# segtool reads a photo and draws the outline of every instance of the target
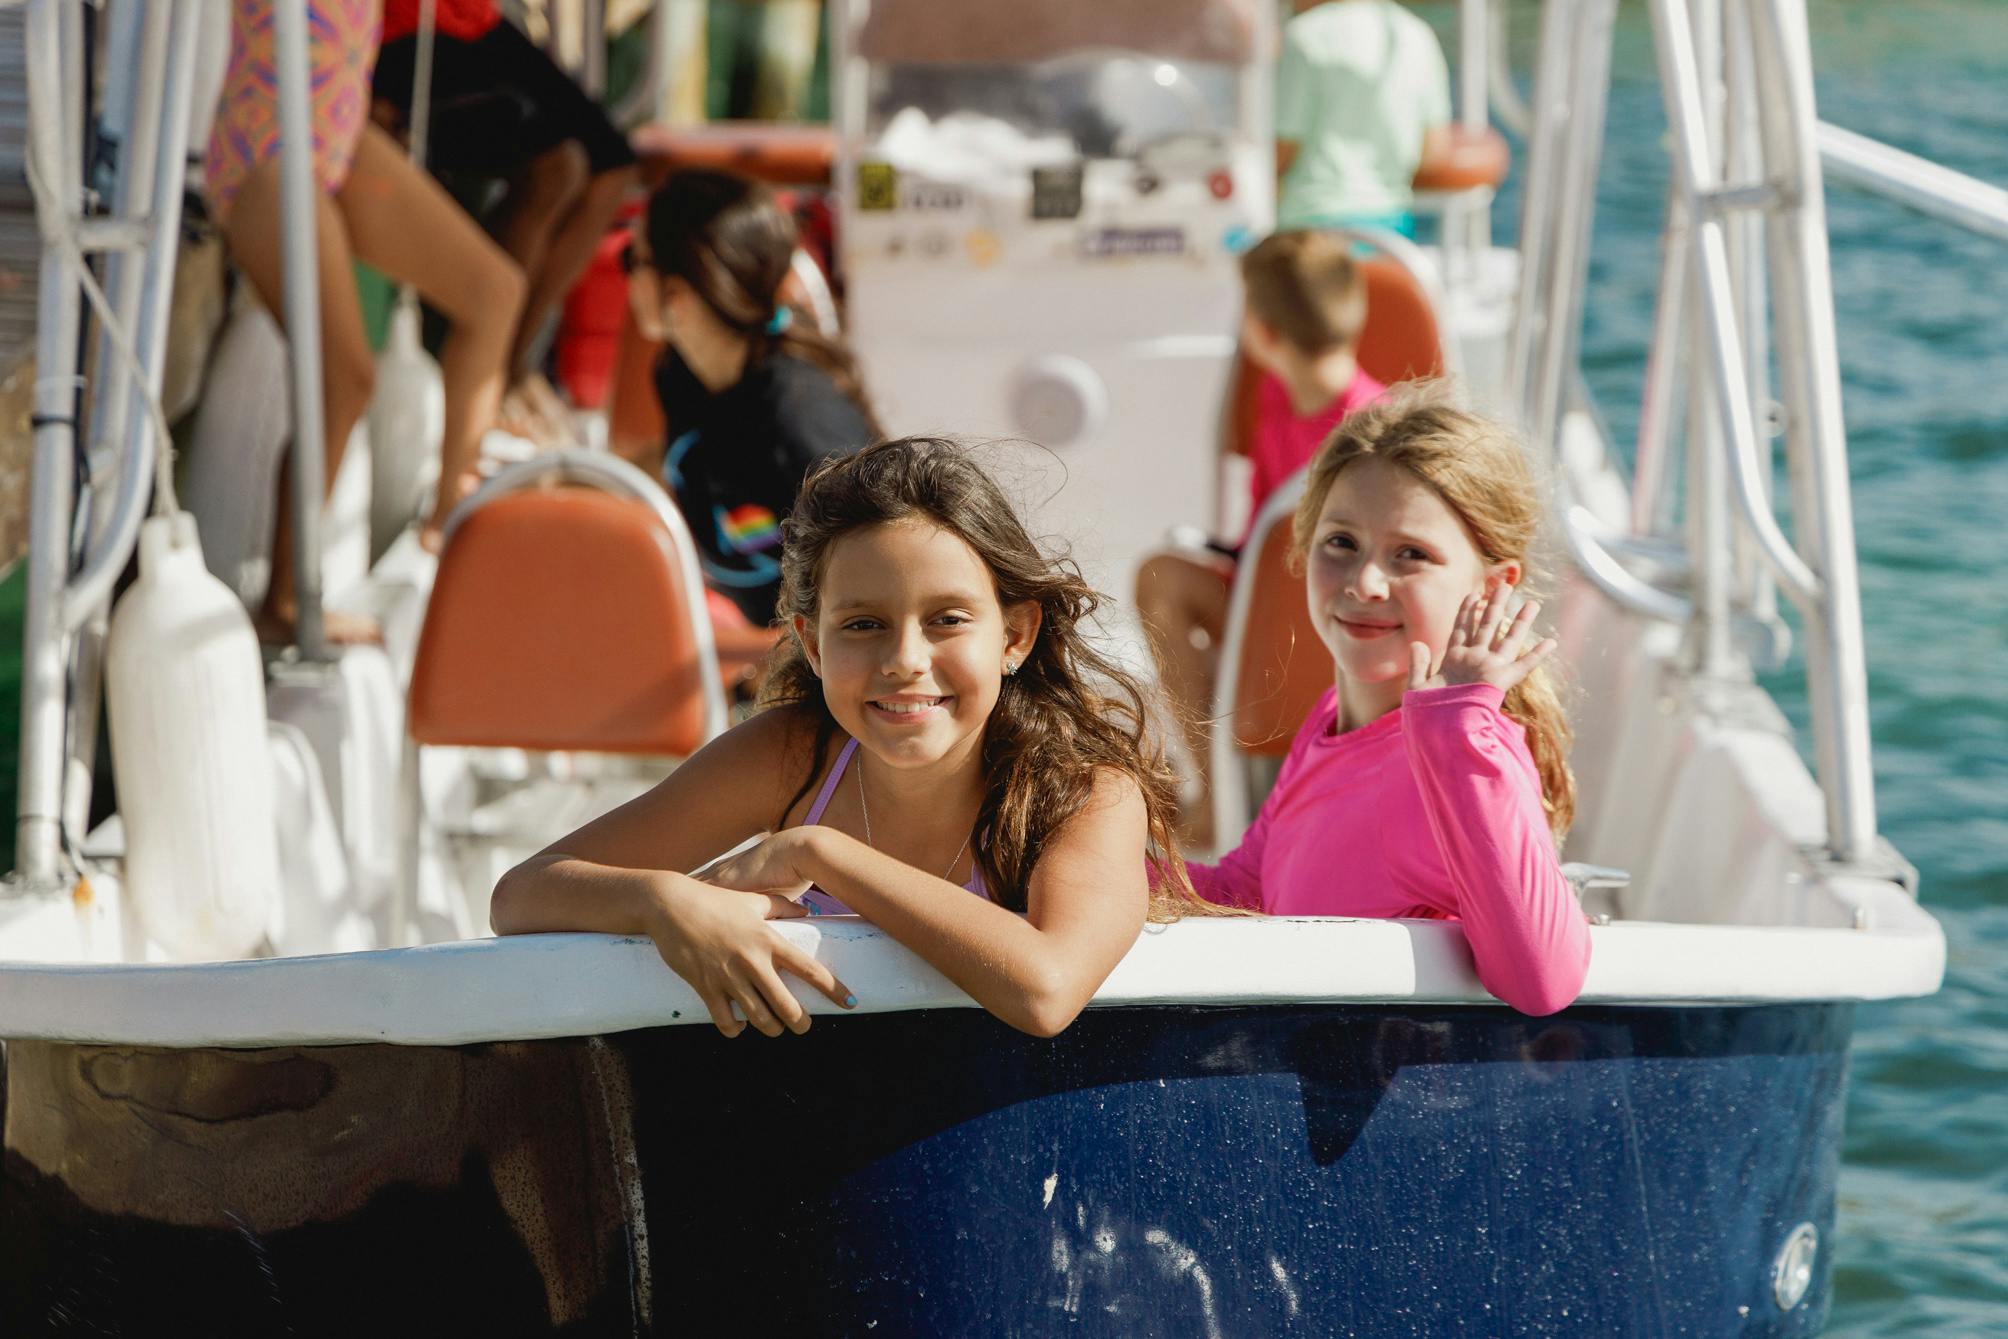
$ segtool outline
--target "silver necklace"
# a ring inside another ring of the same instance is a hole
[[[867,845],[876,848],[872,835],[868,803],[862,777],[863,763],[860,755],[855,764],[855,773],[860,801],[861,812]],[[947,869],[941,877],[948,881],[968,848],[973,829],[966,836]]]

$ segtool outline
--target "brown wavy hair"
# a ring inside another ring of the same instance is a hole
[[[778,298],[790,271],[798,238],[795,221],[763,184],[733,173],[709,169],[683,169],[670,174],[649,198],[644,223],[652,268],[659,274],[683,279],[723,324],[750,341],[749,362],[756,363],[777,352],[794,356],[822,370],[859,409],[876,435],[880,430],[855,361],[843,344],[822,334],[809,314],[790,307],[786,327],[777,334],[768,328],[782,305]]]
[[[1293,520],[1293,563],[1301,571],[1330,487],[1341,471],[1357,460],[1372,457],[1403,469],[1433,489],[1461,519],[1485,563],[1518,562],[1522,568],[1521,590],[1531,593],[1534,573],[1530,558],[1543,523],[1542,495],[1524,448],[1515,435],[1498,422],[1461,407],[1453,387],[1441,380],[1409,383],[1394,389],[1382,401],[1343,419],[1308,467],[1305,490]],[[1542,782],[1544,810],[1557,841],[1565,834],[1574,814],[1574,781],[1567,759],[1571,732],[1554,676],[1542,665],[1506,694],[1503,711],[1523,727]]]
[[[1037,603],[1042,618],[1035,644],[1015,674],[1005,678],[985,731],[981,755],[987,784],[975,827],[983,836],[975,855],[994,899],[1013,910],[1025,910],[1029,879],[1048,841],[1088,803],[1098,771],[1113,770],[1133,780],[1144,798],[1152,872],[1151,917],[1158,921],[1212,910],[1193,893],[1174,836],[1176,780],[1146,722],[1145,699],[1138,681],[1095,649],[1085,630],[1101,599],[1069,559],[1048,557],[1033,540],[1003,491],[962,445],[946,439],[917,437],[882,441],[848,457],[826,460],[808,475],[785,524],[778,617],[817,619],[821,576],[833,543],[849,533],[878,524],[916,519],[936,524],[965,541],[991,572],[1000,606]],[[776,649],[763,689],[762,707],[789,705],[816,713],[817,733],[809,772],[776,821],[777,828],[823,772],[838,727],[798,640],[790,635]]]

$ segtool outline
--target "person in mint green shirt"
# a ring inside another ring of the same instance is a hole
[[[1443,50],[1428,23],[1390,0],[1297,0],[1297,13],[1284,27],[1276,90],[1278,230],[1339,226],[1379,226],[1413,236],[1411,180],[1423,159],[1440,151],[1451,121],[1449,78]]]

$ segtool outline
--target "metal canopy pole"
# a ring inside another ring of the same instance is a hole
[[[320,526],[324,495],[325,454],[316,237],[316,211],[305,0],[274,0],[274,42],[280,134],[282,259],[286,332],[290,347],[294,440],[292,459],[297,644],[307,659],[326,660],[329,653],[323,629]]]
[[[165,85],[152,102],[140,104],[137,115],[156,122],[145,137],[151,160],[141,173],[146,186],[144,227],[136,317],[128,323],[124,312],[118,314],[130,333],[139,368],[137,380],[119,357],[118,398],[113,415],[123,441],[100,437],[101,443],[116,444],[120,471],[112,510],[103,527],[103,537],[70,585],[64,612],[66,626],[73,631],[101,611],[131,556],[157,473],[157,431],[148,407],[160,387],[177,252],[200,13],[198,3],[188,0],[178,4],[160,3],[170,23]]]
[[[1763,0],[1751,26],[1752,73],[1762,125],[1764,179],[1722,181],[1708,136],[1694,42],[1683,0],[1656,0],[1652,7],[1676,162],[1676,187],[1693,222],[1694,281],[1701,333],[1695,381],[1720,416],[1718,444],[1699,462],[1718,480],[1726,470],[1747,535],[1784,590],[1803,611],[1807,625],[1807,678],[1818,774],[1826,804],[1829,854],[1839,862],[1869,858],[1876,840],[1862,636],[1827,244],[1807,38],[1800,0]],[[1725,216],[1755,208],[1768,217],[1778,356],[1787,413],[1787,458],[1794,482],[1797,543],[1785,540],[1770,506],[1751,402],[1752,386],[1726,236]],[[1721,577],[1734,550],[1724,546],[1694,556],[1697,571],[1711,561]]]
[[[1617,0],[1580,0],[1570,38],[1570,109],[1559,148],[1562,166],[1554,234],[1550,248],[1549,294],[1541,334],[1533,351],[1535,373],[1530,386],[1528,424],[1534,441],[1548,450],[1556,449],[1571,372],[1577,365],[1587,279],[1595,191],[1609,91],[1609,69]]]
[[[1854,862],[1871,856],[1877,836],[1861,608],[1833,309],[1833,298],[1810,49],[1803,4],[1795,0],[1761,0],[1752,16],[1753,39],[1770,68],[1761,80],[1767,156],[1782,188],[1771,214],[1770,237],[1781,368],[1789,355],[1799,374],[1783,378],[1792,389],[1787,409],[1787,458],[1792,477],[1797,545],[1821,573],[1823,597],[1807,618],[1807,672],[1816,762],[1826,800],[1829,846],[1835,859]]]
[[[134,310],[114,307],[120,329],[130,334],[137,370],[115,349],[109,336],[101,340],[97,375],[111,383],[105,421],[92,424],[98,476],[117,464],[117,488],[110,512],[92,517],[93,548],[82,572],[69,583],[63,610],[64,627],[77,634],[72,677],[65,817],[72,831],[80,830],[88,817],[102,696],[103,654],[113,587],[130,561],[151,493],[165,464],[152,407],[160,392],[177,259],[200,20],[200,0],[155,0],[147,6],[142,74],[131,120],[136,130],[120,160],[121,217],[138,227],[139,254],[111,256],[132,289]],[[157,59],[165,67],[160,80],[147,77]]]
[[[1550,293],[1557,162],[1561,155],[1568,110],[1570,35],[1577,7],[1576,0],[1546,0],[1540,31],[1540,52],[1534,81],[1519,230],[1520,270],[1507,364],[1507,386],[1516,400],[1522,424],[1532,423],[1538,346],[1545,321],[1552,318],[1547,308]]]
[[[100,137],[113,153],[112,218],[132,229],[136,244],[153,191],[161,119],[157,114],[167,79],[169,5],[123,4],[109,10]],[[65,600],[64,624],[74,631],[61,820],[67,832],[78,833],[87,825],[97,747],[108,602],[92,607],[81,627],[74,624],[73,594]],[[121,482],[118,452],[132,379],[132,366],[117,350],[113,331],[101,327],[95,342],[95,376],[88,422],[87,489],[76,501],[93,548],[104,548],[117,510],[108,505],[114,484]],[[127,248],[107,253],[103,263],[103,286],[120,330],[131,330],[136,322],[147,258]]]
[[[65,104],[65,56],[59,0],[33,0],[28,10],[26,36],[30,116],[28,150],[42,188],[37,193],[43,244],[39,285],[37,372],[33,410],[34,444],[23,660],[15,866],[23,883],[38,890],[60,886],[63,881],[60,817],[68,640],[61,625],[63,591],[68,567],[77,414],[80,398],[78,366],[80,320],[78,282],[67,247],[54,244],[52,234],[74,231],[84,198],[75,168],[82,161],[81,122]],[[80,100],[81,85],[68,84],[70,102]]]

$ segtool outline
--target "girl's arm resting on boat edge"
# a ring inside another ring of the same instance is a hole
[[[1515,725],[1499,711],[1504,696],[1497,687],[1484,683],[1409,690],[1405,697],[1403,739],[1431,829],[1457,894],[1455,912],[1464,927],[1482,984],[1499,999],[1529,1015],[1547,1015],[1568,1006],[1580,991],[1588,968],[1590,941],[1587,921],[1558,865],[1553,836],[1542,808],[1539,775]]]
[[[779,977],[783,970],[802,979],[843,1008],[855,1003],[850,991],[823,964],[774,933],[767,920],[803,916],[803,908],[782,896],[714,887],[677,872],[608,867],[559,852],[547,852],[517,866],[497,884],[490,915],[498,934],[569,930],[648,935],[665,962],[699,994],[720,1031],[734,1037],[749,1023],[767,1036],[808,1030],[809,1016]],[[737,1004],[746,1022],[733,1017],[732,1005]]]
[[[491,896],[491,925],[500,934],[566,930],[649,935],[664,960],[700,994],[721,1030],[734,1036],[745,1026],[730,1013],[735,1001],[752,1025],[768,1035],[807,1029],[807,1015],[776,973],[790,971],[845,1006],[851,994],[819,962],[791,946],[764,922],[803,913],[784,898],[712,888],[684,874],[765,829],[788,798],[783,788],[809,765],[798,724],[781,710],[764,714],[714,740],[647,793],[576,830],[504,875]]]
[[[1147,907],[1146,826],[1142,797],[1131,780],[1104,773],[1086,807],[1049,840],[1031,877],[1024,917],[827,827],[791,828],[710,873],[712,879],[788,891],[813,882],[914,951],[1001,1020],[1032,1035],[1052,1036],[1071,1023],[1141,933]]]

